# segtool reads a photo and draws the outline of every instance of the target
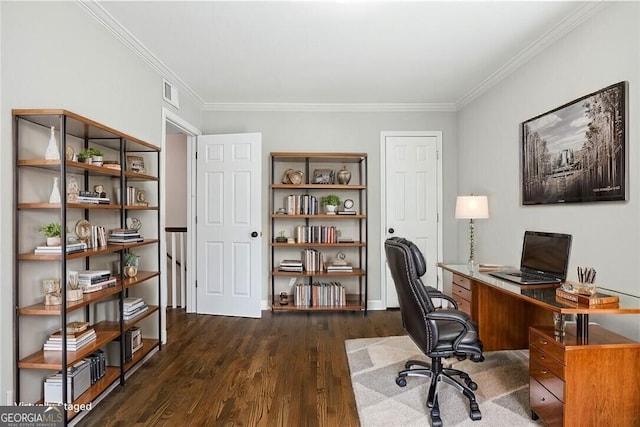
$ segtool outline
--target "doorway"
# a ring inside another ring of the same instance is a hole
[[[422,278],[423,282],[427,285],[442,289],[442,274],[435,266],[436,262],[441,262],[443,249],[442,238],[442,168],[442,131],[400,131],[398,132],[381,132],[381,247],[384,248],[384,241],[388,238],[396,236],[406,238],[414,242],[422,251],[427,261],[427,265],[432,266]],[[398,308],[398,299],[393,281],[387,266],[384,250],[381,250],[381,294],[385,308]]]

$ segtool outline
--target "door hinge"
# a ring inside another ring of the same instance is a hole
[[[196,279],[195,284],[195,288],[199,287],[198,286],[198,282]]]
[[[198,153],[196,150],[195,155],[195,156],[196,161],[198,157]]]

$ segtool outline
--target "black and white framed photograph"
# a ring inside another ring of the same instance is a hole
[[[144,158],[140,156],[136,156],[130,155],[128,156],[127,157],[127,170],[137,173],[141,173],[142,174],[146,173],[144,161]]]
[[[313,173],[313,178],[311,183],[316,184],[334,184],[335,180],[335,171],[332,169],[315,169]]]
[[[521,123],[522,157],[521,171],[522,199],[524,205],[626,200],[626,81],[609,86]]]

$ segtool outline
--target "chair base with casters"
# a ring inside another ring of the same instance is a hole
[[[443,425],[440,417],[440,413],[437,395],[437,389],[439,382],[443,381],[457,389],[461,393],[469,400],[469,416],[473,421],[482,419],[481,412],[473,391],[477,389],[477,385],[465,372],[451,368],[444,368],[440,357],[432,360],[431,364],[422,361],[414,360],[410,360],[405,363],[405,369],[399,372],[395,381],[398,386],[403,387],[407,385],[406,377],[410,376],[429,377],[431,380],[427,401],[427,407],[431,409],[430,414],[432,427],[438,427]],[[464,384],[455,379],[455,376],[460,377]],[[476,361],[481,361],[485,358],[481,356]],[[418,365],[418,369],[413,367]]]

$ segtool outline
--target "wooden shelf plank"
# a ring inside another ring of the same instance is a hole
[[[366,185],[362,185],[354,184],[351,185],[347,184],[297,184],[271,184],[270,187],[272,189],[309,189],[320,190],[324,189],[329,190],[362,190],[366,188]]]
[[[325,162],[342,163],[358,163],[367,158],[367,153],[351,153],[331,152],[327,153],[309,152],[271,152],[270,155],[274,160],[279,161],[293,162],[298,161],[305,162],[308,158],[310,162],[319,163]]]
[[[120,373],[120,368],[108,366],[104,376],[93,384],[81,395],[74,401],[74,405],[85,405],[93,401],[116,381],[119,379]],[[76,416],[79,412],[70,410],[67,412],[69,421]]]
[[[128,288],[137,285],[150,279],[159,276],[160,273],[156,271],[142,271],[138,270],[136,277],[131,278],[123,277],[122,281],[124,288]]]
[[[95,341],[91,344],[86,346],[75,352],[67,351],[67,366],[71,365],[97,350],[120,335],[119,322],[104,321],[93,325],[97,336]],[[18,363],[18,367],[22,369],[28,368],[31,369],[47,369],[62,370],[62,351],[41,350],[22,359]]]
[[[329,220],[342,219],[365,219],[366,215],[362,214],[350,215],[337,215],[339,214],[331,215],[323,214],[301,215],[277,214],[271,214],[271,218],[286,219],[302,219],[306,218],[313,219],[325,219]]]
[[[123,287],[122,283],[118,281],[115,286],[95,292],[84,294],[82,300],[67,302],[66,312],[70,312],[90,304],[104,299],[111,295],[117,294],[122,291]],[[21,308],[18,309],[18,314],[23,315],[43,315],[47,316],[54,315],[60,315],[62,311],[62,305],[53,306],[42,303],[36,304]]]
[[[129,371],[133,367],[139,362],[148,354],[154,349],[160,345],[160,341],[157,339],[153,339],[143,338],[142,343],[143,341],[143,347],[132,355],[132,360],[125,363],[125,371]]]
[[[312,242],[306,243],[286,243],[272,242],[269,246],[278,247],[361,247],[366,246],[366,242],[334,243],[316,243]]]
[[[154,313],[159,310],[159,306],[149,305],[148,310],[133,319],[129,320],[130,321],[125,321],[124,327],[125,331],[134,326],[139,322],[144,319],[150,316]]]
[[[365,272],[363,269],[355,268],[350,272],[333,272],[329,273],[325,272],[293,272],[273,270],[272,273],[275,276],[285,276],[308,277],[315,277],[322,278],[333,277],[356,276],[364,276]]]
[[[99,248],[90,248],[86,250],[67,254],[66,259],[70,260],[88,257],[96,255],[106,254],[116,252],[126,248],[130,245],[118,245],[108,244],[107,246]],[[23,253],[18,255],[18,260],[31,261],[60,261],[62,256],[57,254],[45,255],[30,253]],[[156,242],[157,240],[152,241]]]

